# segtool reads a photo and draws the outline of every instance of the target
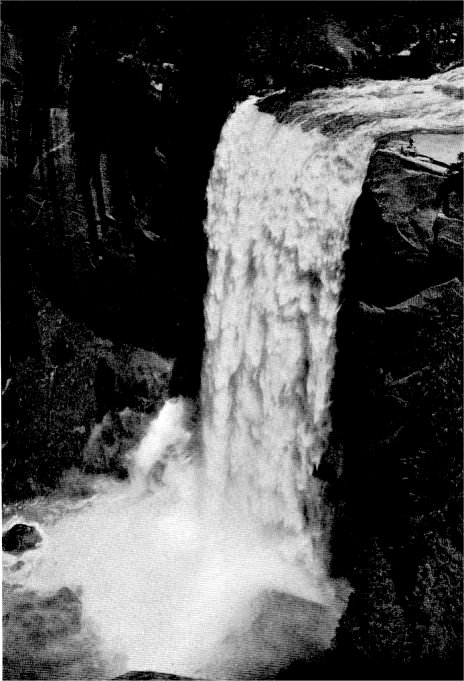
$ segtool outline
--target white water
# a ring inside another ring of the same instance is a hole
[[[426,81],[370,82],[312,93],[310,100],[293,105],[287,116],[288,125],[278,125],[273,117],[259,112],[252,98],[240,106],[224,127],[208,189],[208,222],[210,282],[206,306],[206,353],[204,369],[204,439],[210,487],[218,494],[220,505],[227,494],[264,522],[278,524],[299,535],[306,524],[301,508],[308,503],[308,479],[321,457],[328,428],[328,399],[335,350],[333,341],[342,276],[342,259],[347,243],[349,220],[367,171],[369,159],[379,137],[393,132],[422,129],[447,130],[463,124],[463,101],[457,97],[462,87],[462,68]]]
[[[313,94],[310,99],[291,108],[286,126],[257,110],[253,99],[241,104],[224,126],[208,188],[208,222],[210,283],[206,301],[206,347],[203,374],[203,449],[195,451],[182,400],[167,402],[129,462],[130,483],[105,483],[87,506],[45,525],[47,541],[33,565],[11,577],[25,586],[45,590],[62,586],[81,587],[84,615],[101,638],[109,658],[117,654],[114,670],[150,669],[181,674],[242,678],[266,673],[309,651],[308,640],[327,646],[335,629],[340,607],[318,551],[317,486],[311,474],[321,459],[329,426],[329,394],[335,354],[334,335],[350,215],[361,188],[377,137],[388,133],[409,130],[448,131],[462,124],[462,103],[454,94],[462,82],[462,69],[424,81],[364,83]],[[313,632],[316,611],[325,613]]]

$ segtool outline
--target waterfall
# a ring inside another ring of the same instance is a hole
[[[328,426],[328,399],[334,359],[333,341],[342,276],[342,262],[351,211],[360,192],[371,147],[370,140],[329,138],[317,128],[304,133],[300,126],[281,126],[271,116],[258,111],[252,99],[240,106],[224,128],[208,190],[209,212],[208,222],[210,283],[206,306],[206,355],[204,369],[204,437],[206,461],[212,488],[222,497],[230,494],[265,523],[278,524],[296,534],[304,529],[304,507],[309,478],[322,457]]]
[[[202,380],[202,437],[191,437],[182,399],[168,401],[129,460],[130,482],[101,483],[98,493],[86,503],[57,519],[45,518],[46,547],[34,564],[11,578],[26,588],[45,590],[65,585],[81,589],[84,616],[108,651],[117,651],[122,671],[138,669],[215,678],[270,678],[294,658],[305,659],[331,643],[341,611],[336,586],[330,580],[319,549],[318,488],[313,474],[321,459],[330,429],[330,389],[336,350],[334,341],[350,218],[365,177],[371,154],[380,136],[402,131],[455,131],[462,123],[462,68],[421,81],[365,82],[313,92],[308,99],[290,107],[282,122],[258,110],[256,97],[239,105],[224,126],[208,188],[208,215],[205,225],[209,243],[208,260],[210,279],[205,302],[205,351]]]
[[[347,246],[350,215],[362,188],[371,154],[380,136],[399,131],[451,129],[462,123],[462,69],[421,81],[368,82],[313,92],[310,98],[291,107],[282,126],[270,115],[259,111],[254,97],[239,106],[223,128],[208,189],[208,217],[206,225],[210,282],[206,300],[206,348],[203,378],[204,443],[209,485],[222,502],[226,498],[261,520],[300,535],[308,529],[307,509],[313,507],[317,487],[309,483],[314,469],[320,462],[329,429],[330,384],[334,367],[336,318],[343,276],[342,259]]]

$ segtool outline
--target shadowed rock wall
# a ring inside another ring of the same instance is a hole
[[[361,678],[457,678],[461,665],[462,583],[458,566],[462,560],[462,304],[462,192],[446,179],[411,167],[383,149],[373,155],[363,189],[352,216],[350,248],[346,255],[346,280],[337,333],[338,350],[333,391],[333,428],[331,444],[318,474],[330,483],[326,489],[326,502],[332,510],[331,537],[333,574],[346,576],[355,590],[337,633],[335,650]]]

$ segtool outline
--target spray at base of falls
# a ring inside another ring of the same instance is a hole
[[[81,588],[85,619],[91,622],[109,652],[117,650],[125,658],[119,670],[144,669],[199,676],[238,678],[270,676],[295,658],[302,658],[330,644],[341,609],[320,555],[320,530],[317,513],[318,495],[313,473],[321,458],[329,431],[330,385],[335,355],[334,336],[351,212],[359,194],[377,138],[390,133],[416,130],[453,131],[462,121],[462,68],[421,81],[368,82],[312,93],[310,100],[292,106],[285,126],[257,110],[253,99],[239,105],[224,127],[208,189],[209,288],[206,299],[206,335],[202,401],[202,451],[197,451],[185,422],[183,401],[168,401],[129,460],[130,483],[105,483],[85,507],[46,526],[47,547],[21,583],[31,589]]]
[[[230,678],[267,677],[295,656],[295,649],[321,648],[328,644],[334,632],[335,615],[328,617],[324,603],[332,596],[320,584],[321,576],[294,557],[301,548],[293,537],[262,525],[236,509],[225,507],[219,515],[212,516],[204,502],[204,473],[201,455],[190,448],[190,433],[185,428],[185,406],[183,400],[171,400],[166,403],[129,462],[131,482],[101,481],[98,493],[75,513],[72,508],[61,518],[46,527],[46,546],[31,568],[11,575],[11,582],[22,580],[26,589],[54,591],[65,585],[82,593],[83,616],[88,628],[93,629],[104,646],[108,667],[113,675],[136,669],[214,678],[225,675]],[[322,622],[316,637],[300,634],[300,640],[285,638],[281,617],[283,612],[292,613],[292,626],[299,620],[301,633],[308,629],[308,614]],[[148,447],[152,454],[151,465],[147,467]],[[16,517],[10,523],[26,521]]]

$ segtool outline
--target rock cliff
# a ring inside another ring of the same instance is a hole
[[[345,291],[338,324],[338,352],[333,390],[333,439],[318,474],[329,483],[325,493],[328,506],[333,508],[331,533],[333,573],[347,576],[355,591],[337,634],[336,650],[355,671],[356,678],[372,678],[381,659],[386,678],[396,678],[406,673],[401,665],[408,664],[407,678],[437,678],[437,674],[456,674],[460,664],[459,632],[462,621],[454,605],[463,597],[458,565],[462,549],[462,248],[457,245],[462,241],[462,194],[451,192],[444,202],[448,215],[443,215],[443,189],[447,178],[414,168],[381,148],[373,155],[363,190],[352,217],[350,249],[347,253]],[[431,595],[442,577],[447,586],[440,590],[440,605]]]

